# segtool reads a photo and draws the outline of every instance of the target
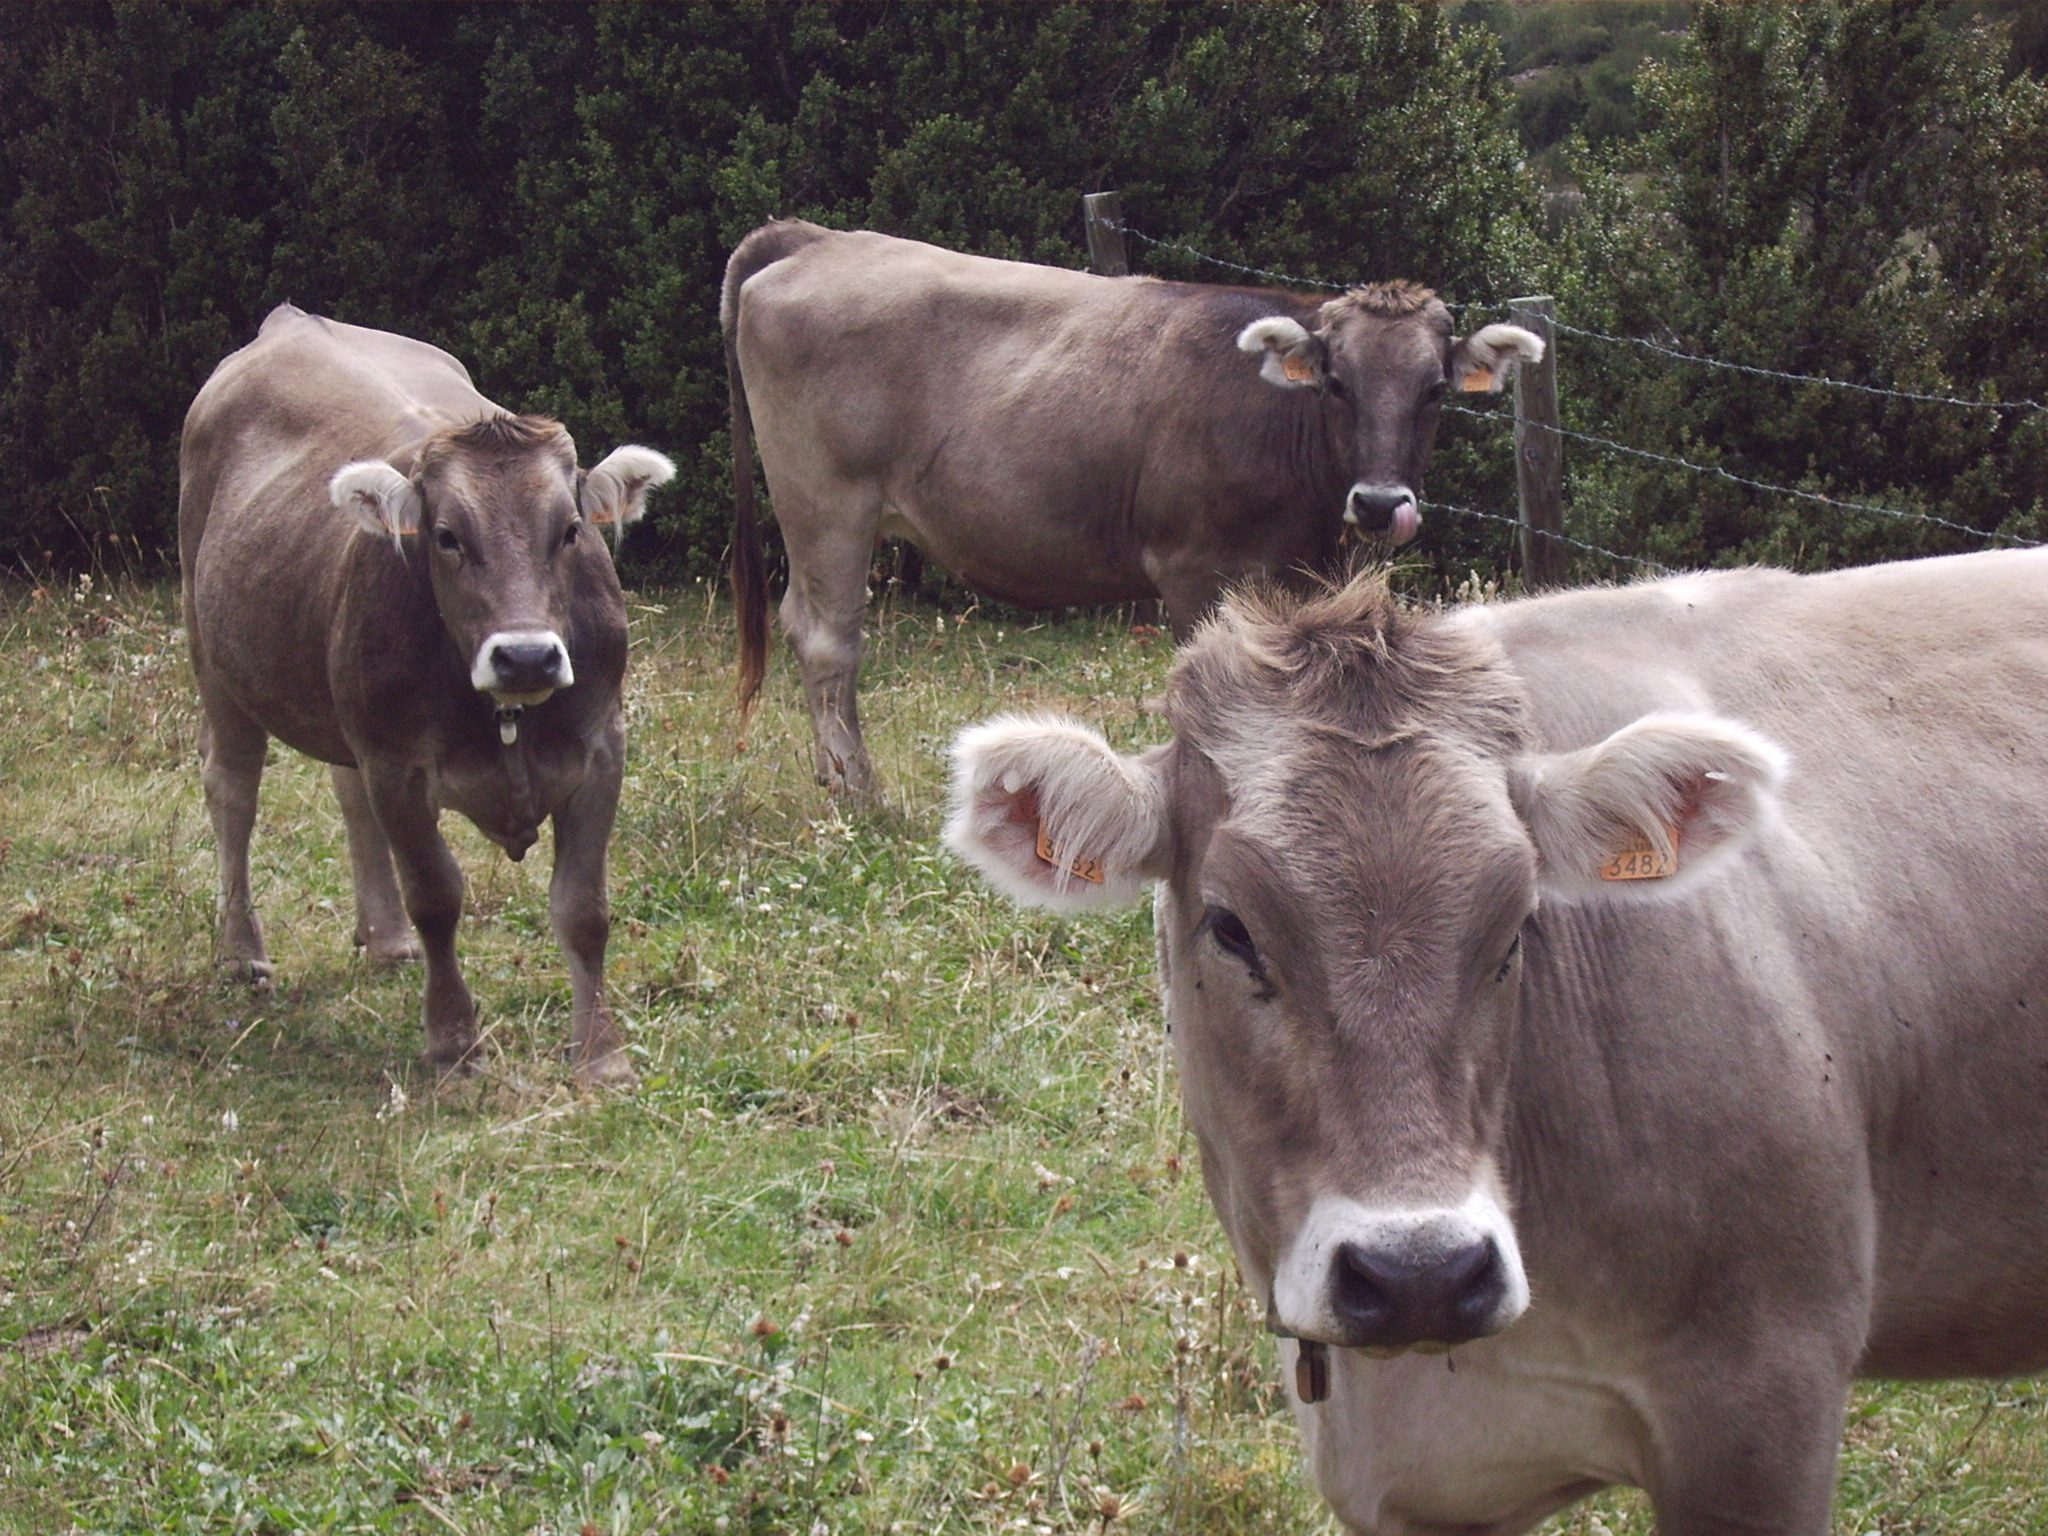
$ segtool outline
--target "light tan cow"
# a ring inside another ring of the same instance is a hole
[[[622,1082],[633,1076],[602,992],[609,924],[604,872],[624,764],[619,698],[628,640],[623,596],[599,525],[641,517],[648,489],[673,477],[671,462],[648,448],[622,447],[586,473],[558,422],[506,413],[477,392],[459,361],[426,343],[321,318],[284,304],[266,319],[256,340],[217,366],[187,414],[181,451],[180,539],[185,626],[202,702],[203,780],[221,862],[219,958],[263,984],[272,974],[249,884],[248,849],[269,737],[329,764],[346,825],[358,907],[356,939],[379,962],[425,956],[427,1060],[440,1069],[469,1066],[477,1043],[476,1012],[454,957],[462,877],[436,825],[442,808],[459,810],[514,859],[522,858],[551,818],[556,846],[549,915],[572,971],[572,1060],[585,1081]]]
[[[960,737],[950,844],[1020,899],[1059,909],[1129,899],[1153,885],[1168,1018],[1212,1202],[1295,1370],[1298,1417],[1317,1484],[1348,1528],[1381,1536],[1507,1536],[1609,1483],[1647,1489],[1663,1536],[1824,1536],[1850,1379],[2007,1373],[2048,1367],[2048,550],[2016,550],[1803,576],[1757,569],[1435,613],[1403,607],[1374,579],[1316,598],[1233,596],[1179,658],[1168,693],[1171,744],[1128,756],[1068,722],[1003,719]]]
[[[728,262],[721,311],[732,405],[736,505],[733,580],[740,627],[742,711],[760,686],[767,650],[766,588],[754,504],[751,446],[756,439],[790,566],[780,614],[810,697],[820,783],[860,796],[873,784],[855,703],[866,585],[877,536],[904,537],[978,592],[1031,609],[1161,598],[1177,638],[1189,632],[1225,584],[1250,574],[1332,570],[1347,523],[1397,543],[1415,534],[1423,475],[1447,387],[1499,388],[1518,361],[1541,357],[1539,338],[1501,323],[1457,339],[1444,303],[1412,283],[1377,283],[1337,297],[1124,278],[977,257],[884,235],[782,221],[750,233]]]

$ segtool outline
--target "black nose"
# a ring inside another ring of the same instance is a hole
[[[554,686],[559,682],[564,657],[560,645],[551,640],[530,642],[499,642],[492,646],[490,656],[492,670],[501,687],[511,690]]]
[[[1490,1237],[1447,1252],[1374,1252],[1352,1242],[1340,1245],[1332,1259],[1331,1307],[1346,1329],[1345,1343],[1354,1346],[1402,1347],[1424,1342],[1459,1343],[1487,1334],[1505,1292],[1506,1280],[1499,1252]]]
[[[1353,488],[1347,500],[1347,510],[1358,526],[1369,532],[1383,532],[1389,527],[1396,509],[1403,504],[1414,500],[1413,493],[1406,487],[1388,488]]]

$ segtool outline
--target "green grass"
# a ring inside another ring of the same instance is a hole
[[[280,750],[266,778],[254,873],[280,978],[268,996],[217,980],[211,968],[213,861],[193,759],[197,719],[168,589],[4,591],[0,601],[0,1390],[0,1531],[1327,1532],[1303,1477],[1265,1339],[1205,1201],[1164,1051],[1146,911],[1081,922],[1015,913],[937,849],[943,746],[957,726],[1001,707],[1070,707],[1126,745],[1155,739],[1165,649],[1106,619],[1033,626],[914,610],[878,615],[864,701],[887,805],[844,819],[814,786],[794,669],[779,654],[748,753],[733,751],[729,615],[700,588],[633,601],[632,761],[614,853],[612,983],[644,1084],[629,1100],[579,1096],[560,1059],[569,995],[545,917],[546,852],[515,866],[450,819],[472,885],[461,950],[490,1034],[482,1078],[439,1088],[419,1072],[418,973],[374,974],[353,956],[346,856],[323,772]],[[1841,1531],[2048,1531],[2045,1408],[2031,1385],[1863,1391],[1846,1445]],[[1646,1532],[1642,1502],[1615,1495],[1555,1523],[1582,1536]]]

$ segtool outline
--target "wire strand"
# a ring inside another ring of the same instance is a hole
[[[1307,278],[1230,261],[1182,243],[1157,239],[1125,223],[1104,220],[1101,226],[1134,237],[1149,246],[1179,252],[1206,263],[1242,274],[1270,280],[1289,287],[1319,289],[1332,292],[1347,292],[1361,285],[1363,281],[1347,284]],[[1460,311],[1484,310],[1490,312],[1497,307],[1451,299],[1438,294],[1448,308]]]
[[[1885,398],[1974,409],[2009,412],[2039,412],[2048,408],[2031,399],[2000,401],[1924,393],[1875,386],[1818,375],[1772,369],[1683,351],[1645,338],[1613,335],[1553,319],[1552,325],[1561,332],[1613,344],[1631,346],[1694,365],[1727,370],[1754,376],[1790,382],[1819,385]]]
[[[1817,385],[1883,398],[1998,412],[2037,413],[2048,410],[2048,405],[2028,398],[2002,401],[1901,390],[1824,376],[1763,367],[1688,352],[1642,337],[1619,336],[1553,318],[1551,324],[1560,332],[1612,344],[1630,346],[1693,365],[1788,382]],[[1184,243],[1159,239],[1121,221],[1104,221],[1102,226],[1133,237],[1150,246],[1177,252],[1221,268],[1293,286],[1343,292],[1356,285],[1307,278],[1227,260]],[[1455,308],[1478,309],[1490,306],[1445,300]]]
[[[1425,500],[1420,504],[1425,508],[1484,520],[1505,525],[1520,532],[1527,532],[1595,555],[1645,568],[1663,575],[1685,574],[1680,570],[1643,557],[1628,555],[1551,530],[1528,527],[1518,518],[1444,502]]]
[[[1520,425],[1598,446],[1613,452],[1714,477],[1755,490],[1805,500],[1840,509],[1868,513],[1899,520],[1926,523],[1971,536],[2021,547],[2040,547],[2039,542],[1992,530],[1979,529],[1931,514],[1891,508],[1871,503],[1853,501],[1748,478],[1717,466],[1699,464],[1686,459],[1642,449],[1599,435],[1527,420]],[[1499,420],[1499,413],[1447,404],[1445,409],[1462,415]]]
[[[1180,252],[1203,262],[1244,274],[1273,280],[1289,286],[1315,288],[1339,292],[1346,291],[1347,285],[1294,276],[1271,270],[1237,263],[1207,253],[1182,243],[1155,238],[1125,223],[1105,220],[1100,226],[1133,237],[1149,246]]]
[[[2041,547],[2039,541],[1969,526],[1934,514],[1902,510],[1764,482],[1721,468],[1629,445],[1596,434],[1530,421],[1527,426],[1632,457],[1716,478],[1756,491],[1804,500],[1829,507],[1929,525],[2017,547]],[[1644,338],[1616,336],[1553,318],[1550,323],[1560,332],[1614,344],[1633,346],[1691,364],[1790,382],[1821,385],[1884,398],[2006,412],[2040,412],[2048,408],[2030,398],[2004,402],[1890,389],[1822,376],[1777,370],[1689,353]],[[1347,292],[1347,286],[1234,262],[1180,242],[1161,240],[1119,220],[1104,220],[1103,226],[1157,248],[1174,251],[1217,267],[1295,287]],[[1626,561],[1668,573],[1672,569],[1539,528],[1531,532],[1613,559]],[[1519,520],[1445,503],[1432,503],[1446,511],[1523,526]],[[1446,409],[1467,416],[1493,418],[1499,414],[1451,404]],[[1472,309],[1486,306],[1456,303],[1457,308]]]

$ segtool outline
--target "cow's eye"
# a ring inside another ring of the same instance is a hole
[[[1206,915],[1205,922],[1220,947],[1244,964],[1256,971],[1261,969],[1260,957],[1250,934],[1243,922],[1236,914],[1226,909],[1211,907]]]
[[[582,525],[580,518],[568,525],[562,540],[563,547],[573,546],[577,541],[579,529]]]
[[[1521,939],[1519,934],[1511,945],[1496,974],[1496,983],[1501,984],[1508,980],[1521,953]]]
[[[1439,379],[1426,389],[1422,398],[1422,405],[1427,406],[1439,404],[1445,396],[1447,387],[1446,381]]]
[[[1326,375],[1324,382],[1324,389],[1333,398],[1340,400],[1348,399],[1348,392],[1342,380],[1332,375]]]
[[[461,543],[457,535],[450,528],[440,527],[435,530],[435,541],[438,548],[447,553],[459,554],[461,550]]]

